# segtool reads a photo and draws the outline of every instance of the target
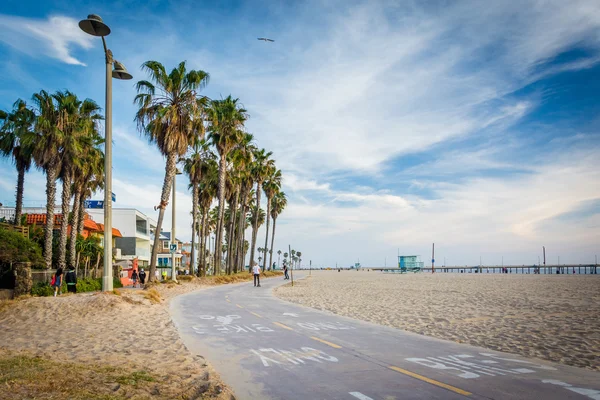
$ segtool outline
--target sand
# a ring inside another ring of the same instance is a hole
[[[163,299],[158,305],[143,297],[145,291],[122,289],[120,296],[114,294],[88,293],[41,298],[30,298],[3,304],[0,308],[0,350],[9,350],[9,354],[20,352],[60,361],[126,368],[132,371],[147,371],[160,378],[161,386],[148,381],[137,385],[115,385],[113,395],[122,398],[138,398],[187,399],[205,398],[232,399],[232,394],[202,357],[192,355],[184,346],[167,310],[169,300],[179,294],[208,287],[200,284],[188,283],[179,285],[172,284],[156,286]]]
[[[539,358],[579,367],[600,371],[600,276],[568,276],[477,274],[388,274],[372,271],[317,271],[308,279],[297,281],[294,287],[287,285],[276,289],[275,294],[282,299],[342,315],[421,334],[520,355]]]

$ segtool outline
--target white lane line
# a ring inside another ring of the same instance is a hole
[[[361,400],[373,400],[373,399],[359,392],[349,392],[349,394]]]

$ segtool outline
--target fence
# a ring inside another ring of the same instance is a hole
[[[0,228],[1,228],[14,231],[21,233],[24,237],[29,238],[29,227],[25,226],[17,226],[10,224],[4,223],[0,223]]]
[[[531,274],[546,274],[583,275],[594,275],[600,273],[600,268],[595,264],[580,265],[567,265],[527,266],[494,266],[488,267],[484,266],[478,267],[459,267],[455,266],[451,267],[435,267],[435,273],[489,273],[494,274],[498,273]],[[427,267],[422,271],[431,273],[433,268]]]

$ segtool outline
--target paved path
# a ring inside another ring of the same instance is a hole
[[[600,399],[600,373],[512,355],[436,339],[351,319],[284,302],[272,296],[271,289],[283,282],[280,277],[263,281],[261,289],[249,283],[222,286],[177,297],[171,302],[171,314],[185,344],[192,353],[206,357],[236,394],[237,399],[329,399],[363,400],[422,399]]]

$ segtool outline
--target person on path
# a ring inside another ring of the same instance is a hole
[[[53,286],[55,290],[54,293],[54,297],[56,297],[61,287],[62,283],[63,273],[63,269],[59,266],[54,275],[54,282]]]
[[[163,281],[166,281],[167,279],[167,272],[163,270],[162,275]]]
[[[146,274],[143,268],[142,268],[139,274],[139,278],[141,286],[142,285],[146,284],[145,283]]]
[[[68,292],[72,293],[76,293],[76,289],[77,279],[76,273],[74,267],[70,266],[67,271],[65,275],[65,281],[67,285],[67,288]]]
[[[131,278],[133,282],[133,286],[134,288],[137,287],[137,281],[138,277],[137,270],[134,269],[132,274]]]
[[[160,273],[158,269],[155,270],[155,275],[156,281],[159,281],[160,279]]]
[[[289,278],[287,265],[285,263],[284,265],[284,280],[288,280]]]
[[[261,270],[259,266],[257,264],[253,266],[254,285],[256,287],[260,287],[260,274]]]

